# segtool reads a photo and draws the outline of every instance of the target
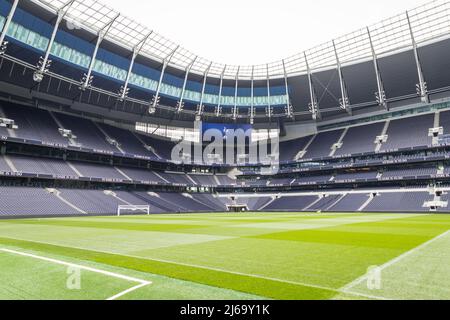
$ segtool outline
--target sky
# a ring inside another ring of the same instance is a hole
[[[337,1],[329,0],[172,0],[101,0],[105,3],[187,49],[197,55],[215,62],[232,65],[252,65],[268,63],[282,59],[377,22],[429,2],[425,0],[341,0]]]

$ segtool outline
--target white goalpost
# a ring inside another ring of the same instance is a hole
[[[119,205],[117,209],[117,216],[126,215],[132,215],[143,214],[150,215],[150,206],[148,205]]]

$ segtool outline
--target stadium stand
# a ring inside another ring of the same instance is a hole
[[[432,200],[430,195],[425,192],[397,192],[393,193],[383,193],[376,196],[373,200],[364,210],[366,212],[400,212],[404,213],[413,212],[425,212],[430,211],[426,208],[424,208],[424,203],[427,201]]]
[[[271,211],[296,211],[298,212],[303,211],[307,208],[314,202],[318,200],[318,196],[302,196],[300,197],[282,197],[276,200],[267,206],[264,210]]]
[[[385,151],[390,150],[396,150],[409,147],[424,146],[430,146],[432,141],[428,135],[429,129],[433,128],[434,114],[430,114],[430,115],[406,118],[390,122],[387,134],[388,138],[386,143],[383,143],[381,150]]]
[[[42,188],[30,188],[16,187],[12,188],[8,187],[0,187],[0,196],[1,200],[0,211],[0,216],[12,216],[16,217],[29,216],[50,216],[73,215],[77,215],[81,213],[63,202],[54,195]]]
[[[133,49],[121,38],[105,39],[91,78],[79,83],[88,67],[93,44],[84,39],[98,36],[88,27],[82,32],[58,28],[53,46],[60,49],[49,52],[51,62],[40,71],[36,69],[40,56],[46,56],[42,44],[48,42],[50,23],[55,14],[43,0],[19,5],[13,18],[14,28],[5,32],[7,43],[1,44],[0,89],[0,217],[90,215],[115,215],[119,205],[149,205],[151,213],[220,212],[236,211],[355,212],[448,212],[450,176],[450,78],[445,71],[436,76],[436,70],[446,70],[447,64],[434,56],[448,56],[450,42],[434,32],[421,34],[419,61],[433,61],[434,67],[421,66],[427,83],[417,83],[417,74],[411,75],[411,65],[398,57],[405,49],[403,38],[397,38],[398,32],[379,31],[392,43],[392,51],[384,52],[379,72],[384,88],[375,88],[373,71],[368,75],[358,48],[368,48],[368,43],[358,38],[345,38],[340,45],[349,47],[351,60],[342,62],[347,90],[335,90],[340,81],[322,65],[314,66],[322,57],[311,51],[311,70],[288,71],[284,79],[280,70],[257,70],[258,79],[245,79],[245,87],[234,77],[223,80],[212,74],[204,79],[205,92],[200,92],[203,82],[197,79],[207,70],[198,70],[183,87],[180,65],[172,64],[166,69],[160,70],[160,60],[138,57],[129,78],[129,88],[123,88]],[[237,147],[224,152],[246,161],[227,164],[220,163],[221,156],[208,155],[214,163],[194,163],[190,154],[183,155],[184,161],[172,161],[172,150],[177,142],[194,141],[203,151],[207,148],[198,138],[209,125],[223,135],[223,142],[230,141],[226,136],[228,130],[253,128],[243,144],[246,152],[259,141],[266,141],[275,134],[280,140],[280,155],[274,155],[272,165],[262,164],[263,156],[255,161]],[[0,19],[5,19],[11,8],[9,1],[0,0]],[[297,61],[289,61],[289,70],[304,64]],[[411,21],[425,31],[421,17]],[[437,17],[434,11],[427,8],[427,18]],[[426,92],[416,92],[416,85],[427,88]],[[229,77],[229,66],[224,66],[224,76]],[[199,120],[204,121],[205,128],[197,129]],[[186,93],[185,101],[180,101],[180,92]],[[186,61],[186,57],[177,55],[178,61]],[[114,46],[104,45],[113,39]],[[213,104],[223,99],[224,105]],[[157,84],[161,92],[153,91]],[[441,31],[450,29],[444,24]],[[389,97],[379,96],[381,91]]]
[[[349,128],[349,129],[342,142],[342,147],[337,150],[335,155],[338,156],[351,155],[363,153],[374,152],[375,150],[375,141],[377,136],[381,135],[385,122],[368,125],[360,126]]]
[[[356,212],[368,201],[369,197],[367,194],[347,194],[337,203],[331,208],[328,210],[335,212]]]
[[[329,157],[332,152],[333,145],[337,143],[344,132],[344,130],[337,130],[328,132],[320,133],[315,137],[312,143],[303,158],[308,158],[312,159],[317,158]]]
[[[91,120],[84,119],[71,116],[63,114],[55,114],[55,116],[66,129],[71,130],[76,137],[76,142],[81,146],[85,148],[96,150],[100,150],[112,152],[120,152],[115,147],[107,143],[106,138],[102,133],[95,125]]]

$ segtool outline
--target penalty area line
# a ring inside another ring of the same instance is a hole
[[[427,247],[433,243],[449,235],[450,234],[450,230],[447,231],[428,241],[410,250],[391,260],[379,267],[379,270],[382,271],[396,264],[407,257]],[[365,274],[348,284],[344,287],[339,290],[343,292],[353,294],[352,289],[364,281],[368,279],[369,275]]]
[[[107,300],[115,300],[131,292],[141,288],[148,285],[152,285],[151,281],[144,280],[120,274],[85,266],[80,265],[59,260],[28,253],[2,248],[0,248],[0,251],[11,254],[26,257],[61,265],[91,272],[105,275],[111,277],[132,282],[138,283],[138,285],[134,286],[106,299]]]

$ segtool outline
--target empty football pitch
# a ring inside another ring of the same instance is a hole
[[[259,213],[255,214],[210,214],[67,218],[0,221],[0,299],[270,299],[450,299],[450,215],[372,214],[313,214]]]

